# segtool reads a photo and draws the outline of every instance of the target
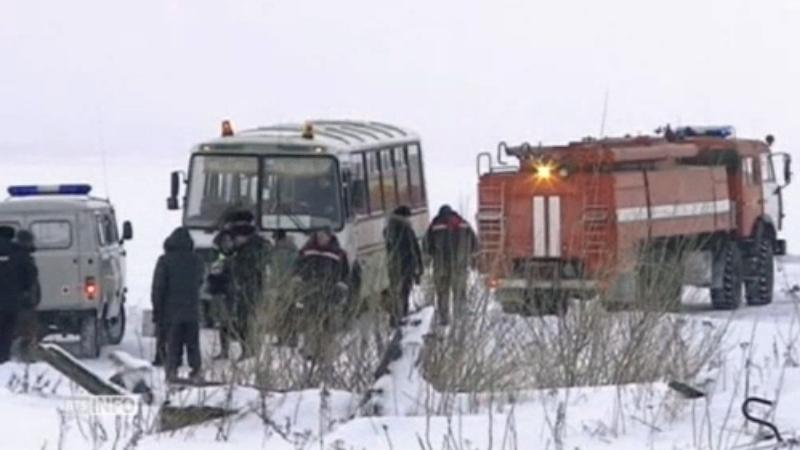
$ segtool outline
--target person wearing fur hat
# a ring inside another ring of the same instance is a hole
[[[267,270],[270,263],[272,247],[269,241],[261,237],[256,227],[255,217],[250,210],[237,210],[227,215],[224,228],[232,234],[235,252],[231,261],[231,274],[235,289],[235,299],[237,314],[238,335],[243,348],[239,359],[244,359],[252,355],[255,336],[251,336],[251,324],[262,308],[265,297],[265,286]]]
[[[390,217],[384,230],[385,246],[387,254],[387,265],[389,281],[390,305],[390,326],[395,327],[400,324],[400,320],[408,314],[409,308],[409,298],[412,287],[415,281],[418,285],[423,267],[421,253],[417,237],[409,221],[412,212],[408,206],[400,206],[395,209]]]

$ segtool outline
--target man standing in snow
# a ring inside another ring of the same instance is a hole
[[[164,241],[164,254],[160,256],[156,265],[152,286],[152,296],[154,315],[159,317],[159,327],[167,326],[167,355],[166,374],[168,380],[176,380],[185,348],[191,369],[190,378],[194,380],[201,380],[201,359],[199,333],[200,288],[203,282],[205,268],[202,260],[194,251],[194,244],[188,230],[180,226]]]
[[[231,261],[234,255],[235,245],[232,233],[228,230],[223,229],[215,236],[213,241],[217,255],[216,260],[211,264],[206,280],[208,291],[213,297],[213,304],[219,333],[220,353],[213,359],[228,359],[230,339],[237,339],[235,291],[231,273]]]
[[[15,234],[14,228],[7,226],[0,226],[0,364],[9,360],[11,347],[15,334],[18,317],[26,297],[38,282],[38,272],[35,264],[31,256],[28,252],[12,241]]]
[[[413,283],[418,283],[422,272],[422,263],[420,247],[415,233],[409,222],[411,211],[407,205],[396,208],[390,217],[384,230],[385,245],[387,254],[387,264],[391,302],[390,319],[390,326],[395,327],[400,324],[400,320],[408,314],[409,308],[409,298]]]
[[[349,294],[347,282],[349,274],[349,265],[347,255],[342,249],[336,237],[328,227],[314,232],[300,251],[295,268],[295,274],[299,279],[298,302],[301,307],[302,323],[300,327],[304,334],[305,349],[308,356],[319,361],[324,365],[328,364],[333,335],[341,321]]]
[[[456,319],[466,311],[466,288],[468,270],[474,260],[474,256],[478,249],[477,237],[468,223],[448,205],[443,205],[430,225],[424,239],[424,250],[432,258],[434,282],[437,297],[436,310],[439,324],[445,326],[449,324],[450,316],[450,298],[452,293],[454,312]]]
[[[225,228],[231,231],[234,238],[235,253],[231,261],[231,273],[235,288],[238,332],[242,348],[241,360],[253,355],[257,337],[252,335],[253,331],[254,320],[258,320],[258,315],[263,309],[265,293],[266,272],[270,262],[271,250],[271,244],[258,234],[253,213],[248,210],[237,210],[227,215],[225,219]]]

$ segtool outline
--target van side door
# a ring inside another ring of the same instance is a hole
[[[121,245],[113,210],[104,210],[95,213],[95,224],[99,247],[100,262],[99,269],[101,296],[107,305],[106,309],[107,318],[117,317],[122,306],[124,283],[123,249]]]

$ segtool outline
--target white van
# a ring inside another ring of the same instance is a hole
[[[118,344],[123,338],[125,327],[125,301],[126,293],[124,241],[132,239],[133,231],[130,222],[124,222],[121,237],[118,230],[114,208],[108,200],[89,196],[92,187],[83,183],[51,186],[12,186],[8,188],[9,198],[0,203],[0,224],[30,231],[34,238],[35,251],[33,255],[39,272],[42,300],[37,309],[40,336],[57,333],[80,334],[80,356],[97,357],[103,344]]]

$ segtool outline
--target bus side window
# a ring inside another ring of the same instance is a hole
[[[425,201],[426,203],[421,160],[421,152],[418,144],[412,144],[407,147],[407,158],[409,174],[409,179],[411,191],[411,201],[413,206],[425,206]]]
[[[369,151],[365,153],[367,162],[366,167],[368,191],[368,198],[370,209],[370,213],[375,214],[383,211],[383,198],[378,158],[379,154],[375,151]]]
[[[385,149],[380,151],[380,168],[382,177],[383,187],[384,209],[388,212],[392,211],[397,205],[396,195],[395,172],[392,159],[392,149]]]
[[[357,215],[367,215],[369,212],[369,207],[367,193],[367,181],[365,176],[364,157],[364,153],[357,153],[352,156],[352,167],[350,187],[351,205],[353,212]]]
[[[397,182],[398,205],[411,206],[410,186],[408,168],[405,147],[396,147],[394,150],[394,164]]]

